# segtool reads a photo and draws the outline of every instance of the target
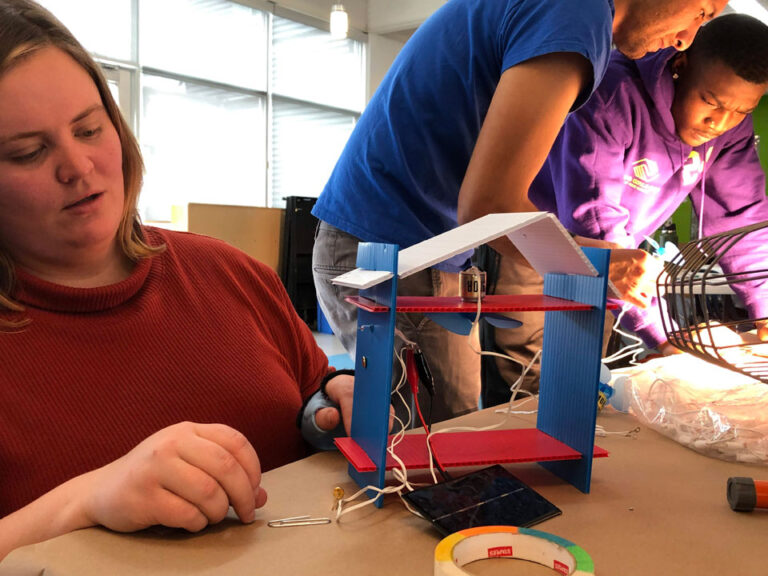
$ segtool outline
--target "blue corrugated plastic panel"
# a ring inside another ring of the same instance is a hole
[[[350,464],[348,473],[361,487],[372,485],[383,489],[385,481],[386,447],[388,436],[393,357],[397,279],[396,274],[392,279],[368,289],[359,291],[361,295],[388,307],[388,312],[374,313],[359,309],[355,367],[355,384],[351,436],[368,455],[378,469],[374,472],[358,473]],[[356,266],[369,270],[385,270],[395,273],[397,269],[398,245],[360,242]],[[381,498],[376,504],[381,507]]]
[[[583,455],[580,460],[570,461],[544,462],[540,464],[586,493],[590,490],[598,390],[606,300],[607,279],[610,254],[608,250],[585,248],[585,253],[598,271],[598,277],[552,274],[545,275],[544,294],[593,305],[592,311],[546,312],[545,317],[539,397],[538,429],[563,442]]]

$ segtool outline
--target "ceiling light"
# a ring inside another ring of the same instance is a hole
[[[331,37],[335,39],[343,39],[347,37],[349,24],[348,19],[348,15],[343,5],[344,4],[334,4],[331,9],[330,18],[330,29]]]

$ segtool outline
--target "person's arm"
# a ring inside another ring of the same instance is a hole
[[[530,185],[543,164],[568,113],[582,89],[591,79],[590,64],[582,56],[571,53],[554,53],[529,60],[505,71],[495,92],[460,190],[458,209],[458,223],[465,223],[490,213],[534,211],[538,210],[527,197]],[[628,302],[645,307],[655,290],[655,279],[659,271],[658,267],[645,252],[637,250],[621,250],[612,255],[611,279]],[[510,242],[503,238],[490,244],[499,252],[510,255]],[[649,288],[652,280],[654,290]]]
[[[567,115],[580,93],[591,80],[591,67],[587,59],[575,53],[554,53],[531,59],[508,69],[502,75],[491,102],[461,186],[458,203],[458,223],[463,224],[490,213],[537,211],[527,197],[528,188],[541,167]],[[506,238],[494,243],[493,247],[502,253],[510,254],[511,244]]]
[[[611,249],[610,279],[619,291],[624,301],[641,308],[649,308],[656,293],[656,280],[662,269],[662,263],[643,250],[634,249],[640,241],[631,235],[627,227],[633,216],[623,202],[626,187],[625,178],[628,149],[636,138],[632,118],[642,115],[646,105],[633,90],[625,90],[622,83],[617,83],[615,78],[608,78],[582,107],[570,114],[554,143],[545,167],[537,177],[530,191],[532,202],[546,206],[556,206],[558,217],[565,227],[575,234],[575,241],[583,246],[593,246]],[[609,75],[617,76],[616,68],[609,68]]]
[[[225,518],[230,504],[243,522],[253,522],[256,509],[266,503],[266,492],[260,487],[261,471],[258,456],[245,436],[230,427],[218,424],[201,424],[185,422],[163,429],[146,439],[124,456],[103,467],[76,477],[60,485],[26,506],[0,520],[0,560],[16,548],[48,539],[82,528],[99,525],[121,532],[136,531],[156,524],[196,531]]]

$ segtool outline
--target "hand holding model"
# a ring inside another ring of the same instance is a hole
[[[339,406],[339,408],[322,408],[315,413],[315,420],[318,426],[325,430],[334,430],[342,420],[347,436],[350,434],[351,426],[352,409],[354,382],[354,376],[342,374],[331,379],[325,387],[325,391],[330,400]]]
[[[611,258],[609,274],[609,278],[620,293],[625,302],[646,309],[650,304],[652,298],[656,296],[656,280],[663,271],[663,262],[658,258],[641,249],[624,249],[617,243],[580,236],[575,236],[574,240],[582,246],[603,248],[611,250]]]

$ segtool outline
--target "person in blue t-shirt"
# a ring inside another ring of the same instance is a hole
[[[345,290],[330,283],[332,278],[355,267],[358,240],[393,243],[402,249],[489,213],[536,210],[526,197],[529,185],[540,168],[568,112],[584,103],[599,83],[606,69],[612,39],[620,50],[634,59],[667,46],[685,50],[701,24],[723,10],[727,0],[485,0],[450,0],[421,25],[402,50],[363,113],[312,213],[320,219],[313,257],[313,269],[320,305],[332,328],[349,351],[355,347],[356,309],[344,301]],[[467,344],[466,337],[449,333],[420,315],[398,315],[398,327],[406,339],[417,343],[429,358],[438,391],[433,414],[437,420],[476,409],[480,390],[479,359]],[[458,294],[457,272],[469,265],[466,253],[399,282],[399,292],[411,295]],[[645,259],[639,254],[624,260],[625,268],[644,267]],[[625,282],[617,286],[630,296],[644,289]],[[504,254],[514,250],[506,238],[493,244]]]
[[[572,234],[612,242],[622,248],[636,248],[664,224],[687,197],[691,200],[700,238],[768,220],[765,174],[758,159],[751,114],[768,88],[768,25],[745,14],[730,14],[716,18],[701,28],[689,49],[679,53],[670,47],[635,61],[613,51],[604,79],[588,102],[568,117],[528,195],[536,208],[554,213]],[[489,329],[483,333],[483,347],[526,361],[542,346],[543,313],[532,312],[515,315],[525,325],[517,330]],[[649,307],[628,306],[621,326],[637,334],[647,347],[665,354],[680,352],[667,341],[657,299],[652,297]],[[768,260],[768,229],[735,242],[721,263],[725,272],[762,270]],[[503,256],[493,268],[498,269],[497,288],[505,293],[540,293],[543,279],[528,265],[510,265]],[[485,399],[491,404],[509,399],[509,388],[521,371],[509,361],[492,359],[492,366],[484,373]],[[768,283],[764,281],[735,283],[733,287],[752,319],[768,317]],[[724,337],[734,344],[739,337],[722,327],[715,342]],[[768,341],[768,326],[759,321],[757,336]],[[526,376],[526,389],[536,390],[536,382]]]

